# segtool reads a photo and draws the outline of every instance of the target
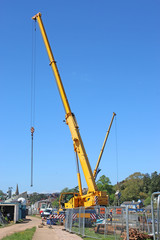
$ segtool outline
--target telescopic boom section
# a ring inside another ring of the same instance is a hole
[[[109,127],[105,137],[105,139],[103,143],[102,149],[101,149],[99,157],[94,171],[93,174],[94,178],[96,178],[97,170],[99,166],[102,156],[106,143],[109,135],[110,131],[114,118],[116,115],[117,114],[113,112],[113,114]]]
[[[66,95],[61,79],[52,51],[45,31],[41,17],[41,13],[39,13],[32,17],[33,20],[37,20],[37,21],[39,25],[40,29],[48,55],[50,62],[56,81],[58,88],[63,104],[66,114],[65,119],[66,117],[66,123],[69,127],[71,134],[73,142],[75,152],[77,152],[82,168],[86,181],[88,188],[88,192],[93,192],[97,191],[97,188],[90,165],[84,146],[80,135],[78,125],[76,119],[74,115],[71,111]]]

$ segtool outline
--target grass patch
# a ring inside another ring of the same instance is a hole
[[[95,229],[89,228],[85,228],[85,236],[89,236],[88,237],[84,237],[84,239],[82,236],[82,239],[87,240],[92,240],[96,239],[103,240],[110,240],[121,239],[120,236],[118,236],[117,234],[116,239],[114,235],[108,235],[104,236],[104,234],[95,233],[94,230]],[[77,235],[78,233],[78,228],[74,227],[72,227],[72,231],[76,233]]]
[[[118,238],[114,236],[105,236],[101,237],[103,236],[99,237],[98,236],[94,237],[86,237],[82,239],[87,240],[92,240],[96,239],[103,240],[110,240],[121,239],[123,238]]]
[[[13,221],[9,223],[7,223],[3,225],[0,224],[0,228],[3,228],[8,227],[15,224]]]
[[[36,230],[36,227],[32,227],[34,228],[28,229],[27,230],[12,234],[12,235],[4,237],[2,240],[32,240],[32,238]]]
[[[23,219],[19,219],[16,223],[22,223],[24,220]]]
[[[86,237],[83,239],[88,240],[98,239],[101,240],[113,240],[118,239],[116,240],[121,239],[119,236],[116,236],[116,239],[114,235],[106,235],[106,236],[103,234],[93,233],[95,232],[89,231],[88,234],[85,230],[85,235],[89,236],[90,237]]]
[[[100,237],[97,236],[93,237],[85,237],[81,239],[88,240],[92,240],[96,239],[101,240],[111,240],[120,239],[122,238],[117,238],[114,236],[104,236],[106,237],[102,236]]]
[[[89,228],[85,228],[85,235],[89,237],[85,237],[83,238],[82,236],[82,239],[87,240],[92,240],[96,239],[101,240],[116,240],[114,239],[118,240],[122,240],[123,238],[122,239],[120,235],[107,235],[95,233],[93,229]]]

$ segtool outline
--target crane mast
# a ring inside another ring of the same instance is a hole
[[[48,55],[50,63],[50,65],[53,71],[57,85],[66,114],[65,117],[65,121],[66,123],[69,127],[71,134],[73,142],[74,150],[78,156],[81,165],[85,178],[88,187],[88,191],[86,196],[81,196],[82,192],[81,190],[81,194],[79,194],[81,198],[80,201],[82,206],[87,198],[86,203],[87,204],[94,205],[95,197],[99,198],[99,202],[105,203],[101,205],[106,205],[108,202],[108,197],[105,192],[98,191],[92,171],[86,152],[81,138],[78,125],[75,116],[71,111],[67,97],[64,89],[58,69],[50,46],[44,26],[41,17],[41,13],[39,13],[32,17],[33,20],[37,20],[44,42]],[[81,186],[78,187],[81,188]]]

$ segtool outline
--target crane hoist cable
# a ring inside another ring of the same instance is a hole
[[[35,23],[33,21],[32,26],[32,58],[31,65],[32,63],[31,70],[31,130],[30,128],[31,132],[31,188],[33,185],[33,137],[35,129],[34,130],[35,120],[35,83],[36,63],[36,20]]]
[[[33,139],[34,127],[31,127],[31,188],[33,185]]]
[[[117,188],[116,188],[117,190],[115,194],[117,201],[117,206],[120,206],[120,200],[121,194],[120,190],[119,177],[119,168],[118,164],[119,166],[118,161],[118,145],[117,130],[117,118],[115,118],[115,138],[116,152],[116,168],[117,174],[116,172],[117,178]]]
[[[118,162],[118,149],[117,136],[117,118],[115,115],[115,138],[116,144],[115,142],[116,148],[116,166],[117,174],[116,172],[117,178],[117,186],[119,183],[119,178],[118,174],[119,176]]]

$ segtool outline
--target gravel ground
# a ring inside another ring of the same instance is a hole
[[[63,230],[65,228],[62,226],[53,225],[51,229],[47,226],[43,226],[43,228],[40,228],[38,227],[41,223],[41,219],[39,218],[28,216],[27,216],[26,220],[22,223],[15,224],[11,226],[8,226],[4,228],[0,228],[0,239],[8,235],[10,235],[16,232],[24,231],[25,229],[34,227],[35,226],[37,227],[33,239],[34,240],[82,240],[82,238],[74,234],[71,234]]]
[[[83,239],[75,234],[72,234],[67,232],[61,229],[64,229],[64,227],[60,226],[53,225],[52,228],[47,227],[49,226],[45,226],[42,228],[37,228],[37,229],[33,238],[33,240],[81,240]]]

